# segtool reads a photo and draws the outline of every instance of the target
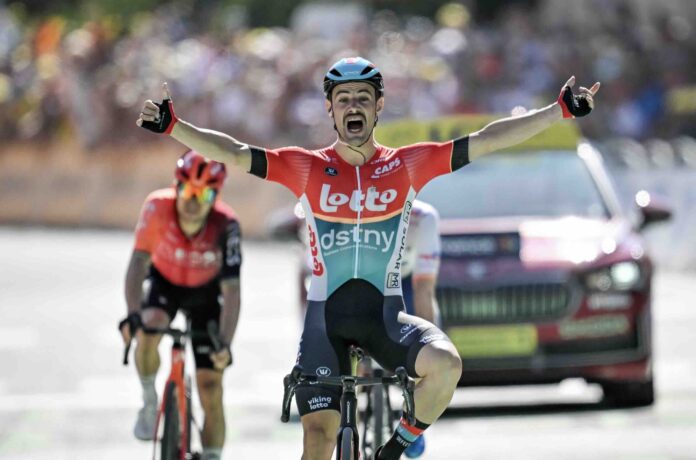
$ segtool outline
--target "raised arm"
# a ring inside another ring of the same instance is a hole
[[[198,127],[177,117],[174,111],[173,102],[166,83],[162,87],[162,103],[157,103],[150,100],[145,101],[144,105],[136,124],[141,127],[157,133],[169,134],[179,142],[211,159],[233,165],[249,171],[251,164],[251,154],[249,145],[245,144],[222,132]]]
[[[590,113],[594,105],[593,97],[599,89],[600,83],[596,83],[589,89],[580,86],[578,95],[574,95],[571,89],[575,82],[574,75],[564,85],[556,102],[546,107],[530,111],[523,115],[501,119],[491,123],[469,136],[469,159],[473,160],[485,154],[517,144],[530,138],[549,127],[554,123],[564,118],[571,118],[584,116]]]

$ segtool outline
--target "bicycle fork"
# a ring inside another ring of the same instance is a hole
[[[341,450],[344,445],[342,438],[344,434],[349,433],[353,438],[352,446],[353,450],[353,458],[357,460],[359,457],[359,439],[357,423],[357,412],[356,380],[356,376],[342,376],[343,384],[343,393],[340,400],[341,412],[341,430],[337,439],[336,460],[347,458]]]

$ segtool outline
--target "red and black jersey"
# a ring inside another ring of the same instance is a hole
[[[233,210],[221,200],[217,200],[209,214],[205,225],[198,234],[190,238],[186,237],[179,227],[176,208],[176,193],[173,187],[152,192],[144,203],[136,229],[135,249],[149,253],[154,267],[165,279],[174,285],[185,287],[196,287],[204,285],[217,278],[239,278],[241,262],[240,240],[241,236],[238,220]]]

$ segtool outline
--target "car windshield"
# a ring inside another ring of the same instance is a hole
[[[570,215],[593,218],[607,218],[609,214],[597,187],[582,159],[574,151],[534,151],[497,153],[486,155],[454,173],[439,177],[427,185],[419,195],[419,199],[430,203],[436,207],[442,218],[475,218],[521,216],[557,217]]]

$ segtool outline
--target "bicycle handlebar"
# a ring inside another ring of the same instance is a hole
[[[193,331],[189,328],[185,329],[180,329],[168,327],[162,328],[143,326],[139,328],[146,334],[161,334],[171,336],[175,341],[179,341],[187,337],[193,338],[197,337],[204,338],[209,338],[215,352],[219,352],[223,348],[220,340],[218,336],[218,326],[216,322],[211,319],[207,324],[207,328],[206,332]],[[124,352],[123,365],[127,366],[129,362],[129,354],[132,342],[132,337],[125,345]]]
[[[314,383],[344,387],[348,381],[357,386],[396,385],[401,388],[405,404],[405,412],[404,414],[411,425],[415,425],[415,404],[413,394],[415,387],[415,381],[409,377],[405,368],[400,366],[396,370],[394,375],[387,377],[364,377],[348,376],[326,377],[304,374],[300,365],[296,365],[289,374],[284,377],[284,394],[281,418],[281,422],[285,423],[289,421],[291,401],[296,389],[299,385]]]

